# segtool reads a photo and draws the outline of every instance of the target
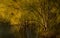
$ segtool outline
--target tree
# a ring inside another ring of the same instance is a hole
[[[14,27],[13,31],[15,32],[13,34],[15,37],[14,38],[53,38],[54,37],[55,38],[56,35],[59,35],[57,33],[59,33],[60,28],[57,28],[58,26],[60,27],[59,25],[60,25],[60,8],[59,5],[60,3],[59,3],[59,0],[4,0],[2,1],[2,0],[0,0],[1,2],[0,2],[0,8],[2,9],[0,10],[0,17],[1,19],[0,20],[5,19],[5,20],[8,20],[8,22],[10,22],[11,25],[14,25],[14,26],[11,26],[11,27]],[[5,27],[2,26],[4,29]],[[16,25],[16,27],[14,27]],[[7,26],[6,27],[7,28]],[[20,27],[18,28],[18,27]],[[10,27],[10,26],[9,26]],[[23,37],[24,36],[24,37]]]

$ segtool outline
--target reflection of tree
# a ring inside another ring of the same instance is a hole
[[[20,28],[20,33],[22,36],[24,38],[37,38],[37,32],[36,34],[37,28],[38,26],[35,25],[39,25],[35,23],[37,22],[31,21],[25,21],[23,22],[22,23],[22,27],[23,25],[22,30]],[[29,24],[29,22],[30,22],[30,23]],[[21,33],[22,33],[23,34],[21,34]]]
[[[0,22],[0,38],[11,38],[9,37],[13,38],[11,34],[10,35],[10,30],[11,26],[9,22],[1,21]]]

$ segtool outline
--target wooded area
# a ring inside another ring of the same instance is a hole
[[[0,0],[0,38],[60,38],[60,0]]]

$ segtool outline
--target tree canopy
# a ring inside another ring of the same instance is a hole
[[[0,27],[1,27],[0,29],[2,30],[0,30],[0,33],[3,33],[3,34],[1,34],[1,36],[0,36],[1,38],[7,38],[7,35],[8,35],[8,38],[60,38],[60,3],[59,0],[0,0]],[[8,34],[7,35],[5,33],[7,32]],[[4,33],[5,30],[5,33]],[[9,28],[7,29],[7,28]],[[4,34],[5,34],[5,35]],[[5,36],[6,35],[6,36]],[[11,35],[12,35],[12,36]],[[2,36],[2,37],[1,36]],[[3,36],[4,36],[4,37]]]

